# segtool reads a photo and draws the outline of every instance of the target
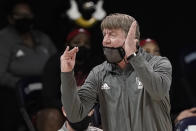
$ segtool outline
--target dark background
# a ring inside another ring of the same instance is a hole
[[[157,0],[156,2],[147,0],[145,1],[137,0],[133,1],[129,0],[105,0],[104,8],[108,14],[116,12],[128,14],[136,18],[140,26],[141,38],[145,38],[149,37],[155,39],[159,43],[162,55],[168,57],[171,62],[173,71],[173,87],[177,87],[177,92],[173,91],[175,96],[174,103],[177,101],[189,101],[186,99],[181,100],[181,94],[184,94],[184,89],[178,90],[181,85],[180,79],[175,76],[179,76],[180,67],[179,60],[180,53],[187,48],[192,46],[196,47],[195,37],[196,33],[196,20],[195,9],[194,4],[189,1],[176,2],[172,1],[166,1],[162,2]],[[56,46],[59,50],[63,50],[65,47],[65,38],[71,27],[67,19],[63,17],[65,13],[65,11],[69,8],[69,4],[68,0],[29,0],[34,10],[36,18],[36,27],[44,32],[49,35],[54,42]],[[7,18],[8,11],[10,7],[15,0],[0,0],[0,30],[7,25]],[[101,49],[99,45],[101,45],[101,33],[98,24],[97,27],[93,32],[95,39],[92,44],[97,44],[95,47],[95,53],[100,54]],[[182,105],[177,102],[174,107],[178,108]],[[179,95],[175,93],[180,92]]]
[[[195,26],[195,7],[192,6],[195,5],[187,1],[179,2],[173,2],[173,3],[165,1],[163,2],[159,1],[155,2],[149,1],[143,1],[137,0],[139,1],[119,0],[105,0],[104,6],[105,10],[109,13],[117,12],[126,13],[134,17],[138,20],[140,27],[141,35],[142,39],[148,37],[156,39],[160,45],[161,49],[162,55],[167,56],[171,60],[172,64],[176,65],[175,64],[176,57],[178,57],[178,51],[186,46],[190,44],[195,44],[195,33],[196,35]],[[32,5],[36,16],[37,27],[49,35],[55,43],[58,48],[62,48],[62,42],[64,41],[66,34],[70,27],[67,22],[62,16],[69,6],[68,0],[31,0]],[[3,28],[7,23],[6,19],[7,11],[14,0],[0,0],[0,28]]]

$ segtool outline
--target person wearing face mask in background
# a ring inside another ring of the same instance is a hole
[[[90,57],[92,57],[91,46],[91,40],[90,32],[87,30],[83,28],[78,28],[80,29],[76,29],[69,33],[66,40],[67,41],[67,45],[71,47],[69,48],[75,48],[73,47],[78,46],[80,48],[80,52],[77,53],[79,54],[78,57],[76,59],[75,73],[76,81],[79,83],[76,85],[81,86],[84,82],[91,68],[93,63],[89,63]]]
[[[33,77],[40,78],[43,72],[44,67],[46,62],[52,55],[56,53],[56,48],[53,42],[48,35],[34,28],[34,15],[31,8],[29,3],[25,1],[20,1],[15,3],[12,7],[8,16],[8,20],[9,24],[4,28],[0,32],[0,61],[1,59],[0,66],[0,83],[2,96],[1,105],[3,105],[2,109],[4,113],[3,114],[3,125],[4,130],[8,131],[12,131],[17,129],[18,124],[20,116],[17,117],[18,114],[15,103],[16,105],[15,89],[19,86],[22,81]]]
[[[36,126],[37,124],[38,131],[55,131],[61,128],[64,123],[65,119],[65,118],[62,113],[61,109],[62,105],[61,101],[60,84],[60,63],[59,59],[62,54],[63,53],[59,51],[49,59],[45,67],[43,78],[42,102],[42,109],[38,112]],[[93,55],[91,47],[91,34],[86,29],[82,28],[78,28],[71,30],[71,31],[66,37],[65,43],[70,46],[70,48],[77,46],[80,48],[79,56],[76,58],[75,75],[76,80],[78,89],[82,84],[83,84],[87,76],[87,75],[92,68],[93,67],[93,63],[91,59],[90,59]]]
[[[151,55],[143,50],[138,44],[140,37],[139,26],[134,18],[126,14],[115,13],[109,15],[104,18],[101,24],[101,28],[103,33],[103,46],[104,54],[106,57],[106,61],[92,69],[81,88],[77,91],[76,82],[74,76],[74,71],[75,61],[77,57],[77,52],[80,50],[77,46],[72,49],[67,47],[61,57],[61,90],[63,107],[66,111],[67,118],[72,122],[77,122],[82,120],[88,113],[97,101],[100,105],[100,109],[103,131],[172,131],[172,126],[170,116],[170,106],[169,93],[172,77],[172,67],[170,61],[165,57]]]
[[[140,44],[140,45],[146,52],[151,54],[154,55],[160,56],[161,55],[159,46],[157,42],[158,41],[156,41],[153,39],[148,38],[146,39],[141,40],[139,44]]]

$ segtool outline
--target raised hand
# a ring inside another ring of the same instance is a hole
[[[136,31],[137,23],[138,22],[134,21],[131,26],[127,35],[127,37],[125,41],[125,48],[126,56],[128,57],[137,51],[136,44],[138,41],[139,40],[135,38]]]
[[[72,71],[75,65],[76,54],[78,51],[79,50],[78,47],[74,47],[73,49],[69,50],[69,46],[67,46],[64,52],[61,56],[60,61],[61,59],[61,72],[68,72]]]

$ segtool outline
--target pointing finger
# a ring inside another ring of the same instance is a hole
[[[65,52],[66,54],[69,50],[69,46],[67,46],[63,54],[65,55]]]
[[[73,54],[77,53],[79,49],[77,48],[79,47],[75,47],[69,51],[69,54]]]

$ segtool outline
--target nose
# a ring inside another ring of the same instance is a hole
[[[106,34],[103,39],[103,43],[102,41],[103,46],[105,46],[109,44],[110,44],[110,40],[108,36]]]

